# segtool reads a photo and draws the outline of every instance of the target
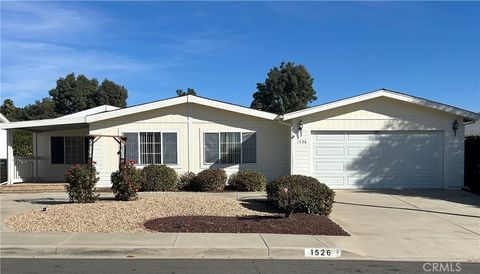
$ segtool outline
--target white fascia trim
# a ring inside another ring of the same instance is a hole
[[[144,104],[126,108],[122,109],[115,110],[108,112],[90,115],[86,116],[86,122],[89,123],[105,120],[138,113],[157,109],[166,107],[173,106],[187,102],[187,96],[182,96],[180,97],[172,98]]]
[[[0,113],[0,123],[8,123],[9,121],[4,115]]]
[[[257,110],[241,106],[231,104],[213,100],[208,99],[200,97],[188,95],[188,102],[194,103],[214,108],[221,109],[242,114],[261,118],[271,120],[275,120],[277,117],[277,115],[272,113]]]
[[[0,129],[12,129],[25,128],[38,127],[47,126],[62,125],[77,124],[81,124],[86,123],[85,118],[86,117],[80,117],[76,118],[54,119],[35,120],[4,123],[0,124]]]
[[[406,102],[412,103],[446,112],[462,116],[474,120],[480,119],[480,115],[477,113],[465,110],[451,106],[439,103],[425,99],[386,90],[379,90],[373,92],[349,98],[318,106],[285,114],[283,118],[285,121],[324,111],[367,100],[380,97],[386,97]]]

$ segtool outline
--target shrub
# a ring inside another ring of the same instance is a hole
[[[225,170],[221,169],[206,169],[197,174],[195,178],[192,183],[192,190],[197,191],[215,191],[222,190],[225,186],[226,181],[227,177]]]
[[[290,175],[286,176],[282,176],[267,184],[267,196],[269,200],[273,202],[275,206],[284,211],[287,217],[294,212],[303,212],[328,216],[331,212],[334,200],[335,193],[330,188],[313,177],[298,175]]]
[[[195,180],[196,176],[196,174],[192,172],[187,172],[179,176],[179,178],[177,182],[177,189],[180,190],[186,191],[193,190],[193,181]]]
[[[264,175],[260,172],[252,170],[243,170],[231,175],[228,181],[229,183],[229,187],[234,190],[241,191],[264,191],[266,184],[266,180]]]
[[[112,189],[115,195],[115,199],[127,201],[130,200],[135,200],[137,197],[137,192],[141,186],[142,176],[140,171],[136,169],[134,165],[134,161],[130,161],[125,163],[121,164],[120,170],[116,171],[111,174]]]
[[[98,180],[97,175],[96,169],[93,162],[92,164],[88,164],[82,165],[76,164],[72,165],[65,175],[66,183],[66,190],[69,196],[70,201],[75,202],[86,203],[90,203],[95,202],[98,196],[95,193],[94,187]]]
[[[141,189],[144,191],[175,191],[176,189],[177,178],[177,174],[175,170],[171,168],[164,165],[148,165],[141,170],[143,180]]]

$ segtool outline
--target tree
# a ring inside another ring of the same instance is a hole
[[[18,110],[14,103],[11,99],[5,99],[3,103],[0,107],[0,113],[1,113],[10,121],[14,121],[18,120],[16,118],[18,111]]]
[[[118,107],[123,108],[127,106],[127,102],[126,101],[128,96],[128,92],[124,86],[119,85],[112,81],[105,79],[98,88],[93,94],[92,100],[96,106],[105,105],[110,105]]]
[[[29,104],[23,108],[19,110],[17,117],[18,120],[29,120],[46,119],[55,118],[59,116],[56,112],[54,103],[52,99],[46,97],[41,100],[37,100],[34,104]]]
[[[192,88],[187,88],[187,91],[185,92],[181,89],[177,89],[176,92],[178,97],[184,96],[187,95],[192,95],[196,96],[197,95],[196,91]]]
[[[316,92],[313,87],[313,79],[303,65],[296,65],[292,62],[282,62],[280,67],[275,67],[270,70],[264,83],[257,83],[257,90],[253,95],[253,100],[251,104],[251,108],[270,112],[278,114],[282,114],[307,108],[308,103],[312,102],[317,99]]]
[[[66,115],[81,111],[95,106],[95,102],[92,102],[93,95],[96,91],[98,87],[98,81],[94,78],[90,80],[83,75],[76,76],[72,73],[63,78],[57,79],[57,86],[49,92],[50,95],[54,103],[55,112],[60,115]]]

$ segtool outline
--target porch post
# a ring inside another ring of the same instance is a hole
[[[32,139],[33,148],[34,164],[34,170],[35,182],[38,182],[38,146],[37,131],[34,131],[32,135],[33,141]]]
[[[13,129],[7,129],[7,178],[7,184],[13,184],[14,178],[14,172],[13,143]]]

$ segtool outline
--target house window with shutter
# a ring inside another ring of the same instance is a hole
[[[139,165],[159,164],[172,165],[178,165],[178,157],[177,134],[176,132],[130,132],[128,133],[124,133],[124,136],[127,137],[126,156],[126,160],[128,161],[132,160]]]
[[[204,164],[241,164],[256,163],[256,132],[209,132],[204,134]]]

